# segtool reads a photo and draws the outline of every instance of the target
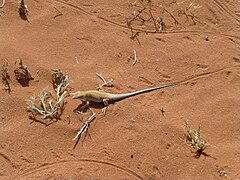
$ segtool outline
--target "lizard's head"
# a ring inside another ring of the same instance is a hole
[[[69,94],[72,96],[72,99],[79,99],[84,100],[84,96],[82,92],[80,91],[78,91],[74,93]]]

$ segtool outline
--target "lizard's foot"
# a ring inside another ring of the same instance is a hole
[[[87,113],[82,110],[74,110],[75,113],[80,114],[85,114]]]
[[[109,103],[108,105],[109,99],[103,99],[103,102],[105,106],[102,110],[102,112],[104,113],[104,117],[105,116],[108,109]]]
[[[77,107],[77,108],[72,111],[75,113],[82,114],[86,113],[86,112],[88,108]]]
[[[108,106],[107,106],[103,108],[102,107],[102,111],[104,115],[105,116],[108,109]]]
[[[109,99],[103,99],[103,104],[107,107],[109,104],[108,105]]]

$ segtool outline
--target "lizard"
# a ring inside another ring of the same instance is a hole
[[[134,96],[152,91],[165,88],[177,85],[179,83],[173,83],[171,84],[170,84],[154,87],[141,90],[128,93],[120,94],[114,94],[108,93],[104,91],[94,90],[80,91],[74,92],[76,93],[71,93],[72,97],[72,99],[79,99],[86,103],[84,106],[84,108],[87,106],[89,106],[89,101],[99,103],[103,103],[106,107],[108,106],[108,102],[115,101],[117,101]]]

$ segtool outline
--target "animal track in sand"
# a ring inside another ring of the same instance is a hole
[[[185,30],[179,30],[167,31],[157,32],[154,30],[146,30],[139,28],[135,27],[137,28],[131,28],[131,30],[133,30],[139,32],[157,34],[162,34],[160,35],[167,34],[185,34],[194,33],[207,35],[206,34],[218,35],[230,39],[228,40],[232,40],[236,41],[236,43],[240,44],[240,37],[236,35],[229,34],[223,33],[217,33],[213,31],[193,30]],[[100,20],[111,24],[122,28],[130,30],[130,28],[125,24],[122,24],[101,16],[95,14],[90,12],[83,8],[77,5],[75,5],[69,2],[65,2],[61,0],[54,0],[56,1],[78,11],[79,11],[86,15],[94,17]],[[210,7],[219,8],[217,9],[221,8],[221,11],[225,12],[227,14],[233,19],[239,23],[240,23],[240,21],[234,14],[234,13],[229,10],[228,9],[224,4],[216,0],[213,0],[216,2]],[[209,4],[208,4],[205,6],[209,8]],[[209,9],[209,11],[212,11],[212,9]],[[208,2],[206,3],[212,3],[210,2],[206,1]],[[217,3],[217,7],[216,5]]]
[[[61,160],[63,161],[45,163],[33,168],[26,170],[21,174],[16,175],[13,179],[17,179],[22,178],[26,179],[40,177],[44,179],[45,179],[58,176],[58,177],[63,178],[71,178],[80,177],[86,178],[97,179],[104,176],[104,177],[108,177],[110,179],[115,179],[118,177],[135,180],[143,180],[143,179],[140,175],[133,171],[124,167],[115,164],[111,162],[104,161],[91,159],[85,158],[87,159],[65,160]]]

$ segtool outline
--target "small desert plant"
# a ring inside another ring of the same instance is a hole
[[[28,16],[28,10],[27,6],[24,1],[25,0],[21,0],[17,3],[19,4],[18,8],[18,12],[21,19],[28,21],[27,14]]]
[[[206,141],[201,138],[200,129],[200,125],[197,130],[194,130],[189,127],[188,122],[189,121],[185,121],[186,129],[187,129],[186,138],[186,142],[192,146],[194,148],[196,155],[195,157],[198,158],[203,154],[203,155],[208,156],[204,151],[206,148],[207,147],[211,145],[206,142]]]
[[[66,94],[64,94],[56,99],[54,99],[51,93],[47,89],[43,89],[39,96],[32,96],[30,100],[27,100],[28,109],[31,111],[34,118],[38,114],[43,116],[43,118],[48,118],[49,116],[52,120],[54,118],[59,119],[62,112],[64,108],[65,104],[63,100],[65,96],[64,95]],[[39,106],[35,105],[37,104],[40,104]],[[39,102],[40,100],[40,103]]]
[[[56,86],[54,95],[49,91],[47,89],[43,89],[39,96],[32,96],[29,101],[27,99],[28,110],[32,112],[34,119],[36,115],[40,115],[44,117],[42,118],[60,119],[60,117],[65,107],[65,105],[64,98],[68,95],[69,87],[69,78],[66,74],[65,77],[55,84]]]
[[[4,90],[5,90],[9,93],[11,92],[10,81],[10,76],[8,72],[9,64],[7,60],[5,60],[4,64],[2,66],[2,71],[1,69],[2,73],[2,82],[4,86]]]
[[[15,75],[15,76],[17,80],[21,85],[25,87],[25,86],[29,86],[29,81],[34,79],[31,75],[30,71],[29,71],[27,66],[23,64],[22,59],[20,59],[18,65],[15,69],[14,71]],[[17,62],[17,60],[15,63],[16,66]]]

